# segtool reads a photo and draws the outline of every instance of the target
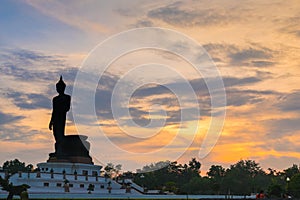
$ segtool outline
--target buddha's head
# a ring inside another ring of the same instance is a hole
[[[56,83],[56,91],[60,94],[64,94],[65,89],[66,85],[63,80],[62,77],[63,76],[60,76],[60,80]]]

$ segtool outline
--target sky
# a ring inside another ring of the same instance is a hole
[[[71,1],[3,0],[0,7],[0,162],[16,158],[29,163],[45,162],[48,158],[48,154],[54,151],[54,136],[48,128],[52,106],[51,100],[56,94],[55,85],[61,74],[67,84],[66,93],[72,95],[72,106],[67,115],[66,135],[76,134],[87,135],[91,144],[90,152],[96,164],[104,165],[109,162],[123,165],[123,169],[132,171],[145,165],[163,160],[171,160],[186,163],[193,157],[198,158],[202,164],[202,170],[206,171],[211,165],[216,164],[226,167],[242,159],[254,159],[265,169],[270,168],[281,170],[299,163],[300,159],[300,24],[300,5],[298,1],[268,0],[257,1],[253,0],[240,1],[236,0],[193,0],[179,1],[167,0],[155,1],[141,0],[123,1],[119,0],[105,1]]]

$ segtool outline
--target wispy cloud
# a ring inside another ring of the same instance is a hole
[[[251,43],[244,47],[231,44],[220,43],[215,44],[209,43],[211,44],[205,44],[204,47],[212,56],[215,62],[220,62],[227,63],[227,67],[255,67],[259,68],[275,66],[276,62],[275,58],[277,54],[276,51],[258,44],[251,44]]]
[[[169,24],[176,26],[190,27],[193,26],[209,26],[220,25],[225,24],[237,18],[234,17],[232,12],[224,12],[224,10],[220,10],[217,12],[212,8],[205,8],[203,7],[199,10],[198,8],[197,10],[190,7],[189,9],[183,8],[182,7],[185,3],[178,1],[177,2],[162,6],[149,11],[147,16],[154,19],[161,20]]]
[[[23,118],[24,118],[24,116],[20,116],[6,113],[0,112],[0,125],[6,125],[19,120]]]
[[[283,95],[279,100],[280,100],[278,104],[277,105],[280,110],[284,112],[293,112],[298,113],[300,109],[299,101],[300,97],[300,91],[294,91],[288,94]]]
[[[0,72],[5,75],[14,77],[23,81],[52,80],[57,77],[58,70],[66,67],[63,57],[58,55],[46,55],[42,53],[30,50],[22,49],[7,49],[3,48],[5,49],[1,49],[0,54],[1,61],[0,62]],[[49,71],[45,71],[45,69],[50,69]]]
[[[51,109],[51,99],[48,97],[44,95],[40,94],[33,94],[35,93],[30,94],[17,92],[12,92],[7,95],[7,97],[12,99],[16,106],[17,105],[19,108],[24,109],[38,109],[40,108]]]
[[[91,31],[91,30],[97,33],[101,33],[106,32],[108,31],[108,27],[104,26],[106,25],[101,24],[101,18],[90,16],[86,13],[85,15],[78,15],[78,12],[82,12],[81,10],[84,8],[92,8],[90,4],[83,4],[79,1],[75,1],[71,4],[66,4],[62,2],[46,2],[34,1],[28,0],[27,3],[35,8],[44,14],[54,18],[66,24],[77,28],[82,31]],[[90,15],[97,14],[94,12],[89,12]],[[95,2],[94,3],[98,4],[101,2]]]
[[[249,48],[247,49],[243,49],[237,52],[233,53],[232,52],[229,56],[231,59],[231,63],[236,64],[242,65],[245,61],[254,60],[251,62],[258,62],[257,59],[268,59],[272,58],[272,54],[270,51],[272,50],[263,50],[265,51],[258,49]]]

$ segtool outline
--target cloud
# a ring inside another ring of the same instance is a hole
[[[269,166],[267,167],[283,170],[281,169],[286,169],[292,166],[292,164],[299,163],[299,161],[300,161],[298,157],[288,156],[275,156],[271,155],[259,160],[259,164],[260,163],[264,166]]]
[[[31,128],[27,126],[21,125],[22,124],[18,122],[26,117],[25,116],[10,114],[11,113],[6,113],[0,112],[0,140],[3,141],[23,141],[31,138],[36,135],[40,133],[39,131],[35,130],[31,130]]]
[[[113,119],[113,116],[111,107],[112,93],[115,86],[119,78],[119,77],[113,75],[113,74],[106,73],[101,76],[101,77],[98,84],[98,87],[95,94],[95,107],[97,115],[99,118],[109,120],[109,119]]]
[[[272,141],[270,138],[270,148],[273,148],[275,151],[280,152],[300,152],[300,148],[298,142],[289,140],[290,139],[285,138],[277,139],[279,138],[274,138]]]
[[[300,91],[295,91],[287,95],[281,96],[280,101],[276,106],[282,111],[287,112],[295,112],[299,113],[300,109],[300,103],[299,105],[300,95]]]
[[[209,52],[220,51],[224,52],[228,52],[237,51],[239,49],[237,45],[225,43],[207,43],[203,45],[203,48]]]
[[[209,117],[213,114],[211,108],[211,97],[204,79],[192,79],[190,83],[198,98],[198,104],[194,106],[193,100],[188,104],[190,105],[180,106],[176,95],[179,95],[184,98],[189,102],[190,93],[184,90],[185,82],[174,81],[164,85],[154,84],[145,85],[136,90],[131,97],[129,104],[129,108],[124,107],[114,108],[119,112],[119,116],[127,116],[128,111],[130,115],[130,119],[126,119],[123,125],[132,120],[138,125],[145,127],[149,124],[152,116],[157,116],[152,122],[154,127],[160,120],[165,120],[165,125],[176,125],[182,122],[186,122],[190,121],[199,120],[199,115],[195,113],[195,106],[198,106],[200,110],[201,117]],[[259,83],[263,80],[259,77],[253,77],[248,77],[241,78],[233,77],[224,77],[223,79],[226,91],[227,101],[227,106],[237,107],[247,105],[252,105],[264,102],[271,96],[282,95],[276,91],[268,90],[255,90],[243,89],[240,87],[247,85],[247,86]],[[119,77],[108,74],[102,77],[96,95],[96,107],[98,117],[104,120],[110,120],[114,118],[111,108],[111,98],[114,87]],[[180,93],[175,95],[175,94],[168,88],[176,88]],[[160,104],[160,108],[151,110],[151,106]],[[213,84],[214,78],[206,80],[210,83],[208,84]],[[166,116],[159,111],[161,109],[165,112]],[[182,116],[182,112],[184,112],[185,116]]]
[[[263,101],[264,99],[261,95],[257,95],[257,91],[256,93],[251,93],[250,91],[236,90],[228,90],[226,91],[227,101],[227,106],[243,106],[249,104],[255,104]]]
[[[176,88],[184,94],[186,92],[180,89],[185,87],[182,86],[187,84],[185,83],[187,82],[172,82],[165,85],[149,85],[148,87],[144,87],[135,92],[134,95],[136,97],[147,97],[157,95],[167,94],[171,94],[172,92],[167,88]],[[222,77],[223,81],[226,88],[226,89],[230,87],[240,86],[258,83],[262,81],[263,80],[258,77],[247,77],[243,78],[231,77]],[[209,92],[207,87],[207,83],[213,85],[214,81],[216,81],[216,80],[212,78],[205,79],[199,78],[201,79],[194,79],[189,81],[191,86],[198,96],[205,96],[209,95]]]
[[[14,125],[15,126],[10,126],[3,128],[0,125],[0,140],[3,141],[20,141],[24,142],[24,141],[28,142],[29,141],[33,141],[35,136],[41,134],[41,132],[37,130],[32,130],[30,127],[26,126]],[[42,140],[40,137],[39,142],[42,142]],[[47,141],[49,141],[48,139]]]
[[[96,112],[99,117],[103,119],[113,119],[113,116],[111,108],[111,101],[112,93],[111,91],[101,90],[97,90],[95,97],[95,104]]]
[[[0,112],[0,125],[4,125],[12,123],[24,118],[23,116],[18,116],[6,113]]]
[[[276,63],[274,62],[269,61],[257,60],[253,60],[255,61],[251,61],[250,65],[252,65],[256,67],[265,67],[272,66]]]
[[[19,108],[24,109],[38,109],[40,108],[51,109],[51,99],[48,97],[44,95],[40,94],[35,94],[33,93],[29,94],[17,92],[12,92],[7,95],[7,96],[12,99],[13,99],[13,101]]]
[[[243,78],[231,77],[225,77],[223,78],[224,84],[226,88],[236,86],[241,86],[245,85],[254,84],[262,81],[263,80],[259,77],[247,77]]]
[[[154,25],[154,24],[151,20],[145,19],[141,19],[143,20],[136,20],[138,21],[130,26],[130,27],[134,28],[149,27],[153,27]]]
[[[264,123],[268,129],[268,133],[267,135],[271,138],[280,138],[284,136],[296,134],[295,133],[300,130],[300,125],[299,120],[300,122],[300,117],[296,118],[292,118],[292,117],[290,118],[276,119],[266,120]]]
[[[167,86],[155,84],[155,85],[150,84],[147,86],[143,86],[145,87],[140,88],[134,92],[133,97],[147,97],[156,95],[167,94],[173,94],[172,92]],[[178,86],[180,86],[179,84]]]
[[[300,37],[300,30],[299,29],[297,30],[291,31],[291,34],[292,32],[295,36]]]
[[[238,48],[236,45],[224,43],[208,43],[203,45],[202,45],[205,50],[212,56],[212,60],[215,62],[225,62],[228,57],[228,53],[230,52],[234,52],[238,50]]]
[[[230,66],[249,67],[255,67],[260,68],[273,66],[278,63],[274,59],[276,56],[277,52],[260,44],[255,43],[251,43],[245,46],[239,46],[231,44],[223,43],[209,43],[204,45],[203,44],[204,49],[210,54],[215,62],[220,62],[227,63],[227,66],[232,67]]]
[[[44,62],[50,62],[54,64],[61,64],[61,60],[56,59],[55,60],[53,56],[45,55],[41,53],[36,52],[31,50],[21,49],[10,50],[11,55],[10,58],[8,57],[5,58],[9,59],[13,59],[18,60],[25,64],[30,63],[30,61],[34,61],[35,62],[39,61]]]
[[[55,83],[59,80],[59,76],[62,75],[64,80],[67,84],[66,92],[71,94],[72,90],[72,85],[75,79],[78,69],[67,64],[64,56],[58,55],[48,55],[42,52],[16,48],[14,49],[8,49],[0,48],[0,73],[8,77],[13,78],[14,84],[10,84],[10,82],[4,82],[4,85],[10,94],[12,90],[13,91],[19,91],[19,88],[15,88],[15,85],[24,83],[29,84],[35,85],[40,84],[42,89],[43,85],[47,85],[46,92],[50,94],[55,94]],[[23,90],[22,93],[26,93]],[[31,98],[35,98],[34,96]]]
[[[55,55],[55,56],[50,55],[46,55],[40,52],[24,49],[17,48],[11,49],[5,48],[1,48],[0,51],[0,57],[6,61],[7,62],[14,62],[18,64],[22,64],[28,67],[30,67],[28,65],[39,62],[42,63],[49,63],[53,65],[63,65],[64,63],[62,59],[62,56]]]
[[[133,121],[138,125],[144,127],[148,125],[151,121],[151,119],[150,118],[146,118],[145,116],[149,116],[150,113],[145,111],[144,110],[140,108],[140,109],[132,107],[130,107],[129,110],[129,112],[131,116]]]
[[[24,49],[0,49],[0,59],[1,57],[0,66],[0,73],[5,74],[3,75],[11,76],[23,81],[34,81],[39,80],[48,81],[56,79],[59,74],[59,69],[62,72],[67,70],[62,70],[66,65],[64,60],[62,56],[56,55],[46,55],[40,52],[33,51]],[[53,70],[47,70],[45,69],[50,69],[56,68]]]
[[[281,19],[282,20],[277,20],[275,21],[276,23],[281,25],[279,29],[278,30],[279,32],[289,34],[298,38],[299,36],[300,38],[300,30],[298,22],[300,19],[300,17],[299,12],[293,16]]]
[[[236,52],[228,54],[231,60],[232,63],[236,64],[240,64],[250,60],[256,62],[257,62],[257,59],[269,59],[273,57],[272,55],[272,51],[269,49],[264,49],[266,50],[260,49],[256,49],[249,47],[251,48],[243,49],[242,49]]]
[[[72,4],[60,2],[41,2],[37,1],[27,0],[26,3],[33,7],[41,13],[52,18],[56,19],[72,27],[75,27],[83,31],[93,31],[97,33],[103,33],[108,31],[108,27],[104,26],[103,21],[102,21],[104,17],[99,17],[99,15],[103,15],[105,11],[103,8],[110,5],[109,3],[105,4],[102,2],[95,1],[88,3],[83,4],[79,1],[72,2]],[[89,10],[89,12],[82,11],[84,10]],[[101,11],[98,9],[101,8]]]
[[[127,112],[129,112],[131,119],[125,120],[125,122],[129,122],[129,120],[133,120],[137,124],[141,126],[147,126],[150,122],[149,115],[160,115],[161,113],[155,109],[151,111],[147,110],[151,106],[155,104],[164,106],[164,110],[167,114],[168,118],[167,119],[168,125],[172,121],[176,121],[171,117],[174,116],[174,107],[178,106],[178,102],[174,96],[170,97],[167,96],[174,94],[170,90],[165,87],[161,85],[157,85],[157,87],[150,86],[142,87],[135,91],[130,100],[128,109],[119,105],[121,107],[115,108],[120,116],[127,116]],[[115,84],[117,83],[118,77],[113,77],[109,75],[102,76],[95,96],[96,104],[96,111],[99,118],[107,120],[114,119],[111,107],[111,101]],[[154,127],[156,123],[155,121],[159,122],[162,119],[151,119]],[[172,107],[172,109],[168,111],[168,107]],[[161,97],[159,94],[166,96],[167,97]]]
[[[149,18],[161,20],[169,24],[176,26],[188,27],[193,26],[202,26],[221,25],[225,24],[229,21],[236,19],[232,14],[232,13],[215,10],[214,8],[205,8],[201,7],[201,8],[197,10],[192,8],[186,9],[182,7],[183,3],[178,1],[177,2],[164,6],[163,6],[150,10],[147,15]]]

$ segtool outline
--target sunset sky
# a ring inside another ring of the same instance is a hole
[[[226,117],[216,145],[205,157],[198,158],[202,164],[202,171],[207,170],[213,163],[227,167],[241,159],[254,159],[265,169],[269,168],[282,169],[300,163],[300,1],[254,0],[198,0],[174,1],[170,0],[152,1],[148,0],[74,1],[3,0],[0,6],[0,162],[15,158],[34,164],[46,161],[49,153],[54,151],[54,138],[48,126],[52,108],[51,99],[56,95],[55,84],[62,74],[67,85],[66,92],[71,95],[73,103],[82,99],[86,102],[93,101],[97,119],[93,121],[93,116],[88,112],[75,123],[77,114],[73,106],[68,114],[66,134],[80,134],[87,135],[91,144],[91,154],[96,164],[104,165],[108,162],[121,163],[124,170],[134,170],[146,164],[163,160],[177,160],[185,163],[193,157],[197,157],[210,127],[212,119],[222,120],[211,107],[211,92],[204,76],[199,75],[193,66],[173,51],[184,48],[186,44],[171,35],[164,44],[172,40],[176,43],[169,52],[156,49],[140,49],[121,56],[111,61],[110,65],[101,77],[97,74],[99,65],[94,66],[95,74],[90,74],[87,81],[100,79],[92,98],[72,94],[78,73],[83,67],[105,58],[132,43],[129,39],[123,38],[106,52],[97,54],[102,42],[115,35],[135,28],[158,27],[175,32],[198,43],[204,48],[184,50],[185,54],[190,50],[198,56],[200,68],[204,62],[201,55],[207,51],[225,86],[226,100]],[[113,94],[118,81],[125,77],[120,87],[136,88],[127,104],[123,104],[124,99],[117,99],[119,107],[113,107],[119,115],[119,124],[110,107]],[[180,105],[180,98],[190,100],[184,86],[184,81],[188,81],[196,95],[196,103],[191,100]],[[138,34],[133,36],[138,43],[144,39],[163,40],[164,36]],[[163,125],[159,124],[161,119],[167,119]],[[84,85],[87,91],[91,89],[88,84]],[[197,107],[200,111],[200,117],[195,112]],[[183,110],[188,114],[182,119]],[[177,89],[175,93],[170,87]]]

